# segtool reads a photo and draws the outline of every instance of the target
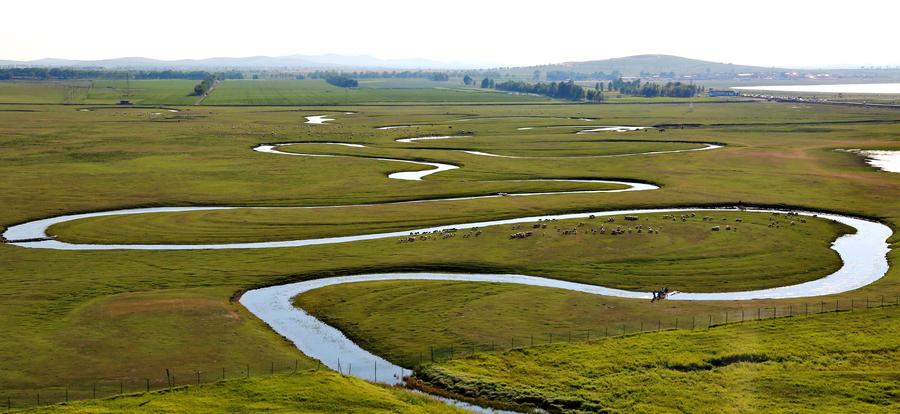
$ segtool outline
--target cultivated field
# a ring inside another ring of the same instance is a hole
[[[64,223],[49,228],[59,240],[82,243],[229,243],[351,235],[544,214],[674,206],[757,205],[842,213],[879,220],[894,229],[887,276],[854,292],[823,297],[826,302],[900,294],[896,229],[900,220],[900,175],[873,169],[855,154],[833,151],[840,148],[900,149],[900,113],[890,109],[764,103],[628,104],[619,105],[525,104],[541,98],[449,89],[386,88],[328,92],[330,85],[298,87],[317,80],[259,84],[249,81],[224,81],[201,106],[188,106],[170,86],[142,89],[138,103],[183,103],[179,111],[94,105],[108,98],[100,92],[71,99],[67,87],[44,85],[32,89],[0,82],[0,97],[28,95],[30,102],[85,103],[89,105],[0,104],[0,217],[4,226],[65,214],[153,206],[317,207],[304,209],[238,209],[101,217]],[[18,407],[34,404],[37,390],[73,386],[104,380],[125,383],[134,392],[149,378],[155,388],[166,386],[166,369],[181,373],[237,372],[248,363],[255,373],[276,362],[310,370],[318,366],[235,301],[242,291],[256,287],[336,275],[415,270],[525,274],[642,291],[664,287],[694,292],[735,291],[779,286],[821,278],[841,265],[829,243],[849,229],[819,218],[773,228],[768,213],[728,212],[674,222],[653,214],[638,220],[659,233],[591,234],[607,224],[597,220],[557,221],[530,238],[510,240],[510,234],[532,228],[484,227],[481,236],[400,243],[396,237],[340,244],[273,249],[61,251],[0,245],[0,394]],[[813,318],[691,333],[664,333],[568,347],[537,348],[428,367],[460,377],[504,360],[526,367],[539,361],[590,360],[603,365],[630,358],[641,349],[684,350],[686,360],[703,362],[736,344],[769,356],[770,363],[735,367],[736,372],[683,373],[691,383],[663,377],[653,390],[671,390],[674,409],[697,409],[690,390],[733,384],[716,403],[761,410],[798,408],[777,395],[807,395],[804,387],[821,385],[823,376],[839,377],[810,400],[827,408],[846,404],[858,411],[878,411],[897,403],[889,383],[898,376],[895,311],[884,310]],[[714,313],[735,312],[744,307],[785,307],[819,299],[690,302],[623,299],[534,287],[454,282],[380,282],[328,287],[296,298],[298,304],[389,360],[412,369],[430,346],[509,340],[497,327],[524,337],[616,326]],[[211,401],[239,405],[254,401],[272,409],[321,410],[271,397],[320,376],[273,376],[154,395],[146,410],[180,410]],[[385,411],[434,411],[428,403],[404,393],[325,373],[312,395],[334,397],[322,403],[341,407],[345,398],[359,401],[359,413],[376,406]],[[550,381],[540,398],[578,399],[583,406],[647,410],[629,397],[613,401],[604,391],[575,392]],[[505,383],[493,397],[507,399],[543,378],[556,380],[566,374],[522,368],[521,382],[508,381],[506,370],[481,379],[483,384]],[[856,388],[817,348],[853,355],[879,355],[875,362],[849,361],[847,371],[879,376]],[[651,183],[661,188],[648,191],[575,193],[514,196],[519,193],[626,189],[626,185],[538,179],[599,179]],[[383,158],[452,164],[459,167],[410,181],[387,178],[392,173],[432,168]],[[145,401],[143,395],[70,407],[89,412],[127,408]],[[286,153],[332,155],[328,157],[285,156],[252,151],[260,143],[305,142],[279,148]],[[606,369],[629,384],[645,383],[663,362],[652,360],[647,375]],[[575,134],[582,127],[613,125],[652,127],[641,131]],[[348,104],[413,102],[413,96],[442,105],[354,106]],[[342,106],[213,106],[217,104],[307,104],[315,102]],[[321,125],[304,123],[313,114],[335,119]],[[592,376],[593,365],[573,367],[579,378]],[[447,135],[456,138],[403,142],[397,139]],[[795,367],[803,374],[794,382],[778,380]],[[577,235],[560,235],[556,229],[575,228],[585,221]],[[712,143],[723,147],[704,151],[670,152],[701,148]],[[741,400],[740,394],[756,395],[766,403]],[[517,105],[466,105],[502,101]],[[751,349],[755,342],[771,347],[759,351]],[[486,195],[492,198],[439,200]],[[766,387],[747,385],[753,377]]]

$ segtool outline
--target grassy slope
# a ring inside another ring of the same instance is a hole
[[[618,410],[633,412],[892,412],[900,408],[900,309],[896,306],[875,310],[791,318],[712,328],[707,331],[675,331],[600,340],[587,344],[561,344],[518,349],[497,354],[483,353],[426,367],[421,377],[441,386],[476,397],[516,402],[532,402],[538,405],[574,411]]]
[[[455,413],[464,411],[452,408],[440,402],[405,390],[383,387],[350,377],[345,377],[333,372],[322,370],[267,377],[222,381],[211,384],[183,387],[174,390],[134,394],[99,400],[78,402],[30,410],[25,412],[102,413],[140,412],[165,413],[277,412],[306,413],[336,412],[349,413]]]
[[[648,133],[663,140],[703,140],[727,142],[730,147],[712,152],[571,162],[502,160],[437,152],[431,158],[464,164],[464,168],[440,174],[418,184],[385,179],[391,168],[373,162],[269,156],[248,151],[259,142],[306,140],[365,142],[400,148],[394,138],[460,129],[459,119],[478,117],[464,126],[479,136],[503,139],[572,139],[571,134],[532,130],[513,135],[516,127],[557,124],[573,117],[596,117],[604,124],[648,125],[677,122],[724,123],[833,122],[897,118],[896,112],[862,108],[816,107],[801,110],[778,104],[696,105],[692,113],[684,105],[457,107],[345,108],[362,112],[355,115],[336,114],[335,125],[305,125],[302,116],[328,113],[280,108],[195,108],[150,119],[147,110],[121,108],[81,112],[70,107],[6,105],[0,113],[0,214],[3,225],[59,214],[146,205],[227,204],[252,205],[310,205],[436,197],[504,190],[494,184],[475,185],[472,180],[537,177],[609,177],[647,180],[663,184],[663,189],[653,192],[495,199],[443,204],[375,207],[366,214],[391,220],[401,215],[424,224],[465,217],[495,217],[639,206],[734,202],[781,203],[881,217],[894,227],[897,222],[900,177],[872,170],[853,154],[832,152],[831,148],[897,146],[896,124],[815,124],[701,128]],[[414,268],[529,272],[551,275],[548,268],[493,260],[485,253],[471,252],[463,262],[457,257],[428,257],[428,249],[398,249],[394,240],[292,249],[178,252],[59,252],[0,246],[0,328],[6,337],[0,344],[0,388],[13,392],[43,387],[106,378],[158,378],[165,368],[214,371],[226,364],[267,366],[271,361],[293,361],[299,354],[228,300],[234,292],[248,287],[326,275]],[[651,320],[678,312],[689,314],[737,307],[732,303],[668,303],[652,308],[626,300],[603,299],[610,307],[640,309]],[[896,294],[900,289],[895,265],[885,279],[852,295]],[[231,238],[264,234],[271,224],[242,226]],[[411,123],[424,124],[416,129],[379,131],[373,126]],[[122,297],[131,299],[138,313],[112,312]],[[187,292],[197,297],[196,306],[178,308],[166,300],[181,300]],[[328,213],[336,223],[351,223],[356,211]],[[198,238],[214,224],[195,217]],[[762,301],[759,306],[785,305],[786,301]],[[419,292],[409,300],[426,300],[430,293]],[[218,320],[205,330],[185,329]],[[224,318],[225,310],[236,311],[241,318]],[[236,346],[241,342],[259,344],[254,348]],[[493,310],[501,314],[516,310],[506,307]]]

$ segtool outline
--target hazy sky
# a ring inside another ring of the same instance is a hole
[[[460,0],[434,2],[377,0],[369,1],[342,0],[313,2],[257,0],[239,2],[195,0],[114,1],[84,0],[76,1],[14,1],[3,4],[0,14],[0,59],[28,60],[49,57],[77,59],[95,59],[135,56],[170,59],[230,56],[309,54],[366,54],[384,58],[406,58],[419,57],[444,61],[476,61],[515,65],[598,59],[648,53],[671,54],[714,61],[769,66],[812,66],[841,64],[900,65],[899,31],[900,2],[859,0],[838,2],[782,0],[708,1],[520,1],[500,2]]]

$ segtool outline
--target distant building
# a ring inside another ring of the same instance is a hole
[[[732,90],[710,90],[708,93],[709,98],[710,97],[734,96],[740,96],[740,93],[736,91]]]

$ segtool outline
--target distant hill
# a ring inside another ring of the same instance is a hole
[[[632,56],[602,60],[574,62],[517,68],[511,68],[510,71],[522,73],[531,72],[535,70],[548,71],[558,70],[584,73],[603,72],[608,74],[617,71],[623,76],[637,76],[642,72],[653,73],[674,72],[678,75],[683,75],[713,73],[768,72],[773,70],[782,71],[787,69],[779,68],[762,67],[713,62],[668,55],[637,55]]]
[[[78,67],[83,68],[127,69],[218,70],[227,69],[247,70],[258,69],[299,69],[303,70],[322,69],[351,70],[462,69],[477,70],[491,66],[482,62],[445,62],[423,59],[383,59],[366,55],[351,56],[334,54],[314,55],[295,54],[286,56],[219,57],[200,59],[162,60],[140,57],[127,57],[98,60],[72,60],[51,58],[28,61],[0,60],[0,66]],[[488,71],[525,79],[531,79],[534,71],[538,70],[545,73],[551,71],[576,72],[582,74],[592,74],[598,72],[609,74],[617,72],[622,76],[639,76],[642,72],[654,74],[674,72],[677,76],[694,75],[714,75],[718,78],[739,73],[768,73],[774,71],[783,72],[791,69],[752,66],[713,62],[668,55],[653,54],[589,61],[518,67],[495,68]]]
[[[330,68],[349,69],[450,69],[488,66],[483,64],[459,62],[442,62],[423,59],[382,59],[366,55],[350,56],[332,54],[320,55],[296,55],[278,57],[262,56],[240,57],[220,57],[201,59],[161,60],[139,57],[128,57],[98,60],[72,60],[51,58],[28,61],[20,61],[0,60],[0,66],[78,67],[100,67],[110,69],[124,68],[135,69],[264,69],[268,68],[325,69]]]

